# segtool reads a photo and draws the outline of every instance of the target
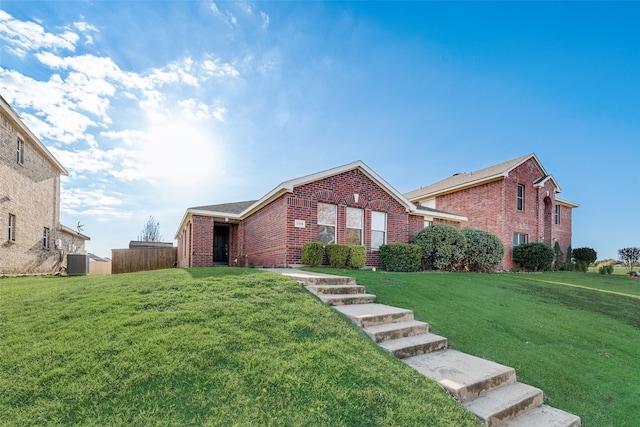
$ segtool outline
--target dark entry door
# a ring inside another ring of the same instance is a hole
[[[214,264],[223,265],[228,265],[229,255],[229,227],[218,226],[214,226],[214,241],[213,245],[214,253],[214,258],[213,260]]]

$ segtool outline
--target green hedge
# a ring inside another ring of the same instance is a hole
[[[419,245],[403,243],[396,243],[392,244],[384,244],[380,246],[378,254],[380,260],[383,266],[386,271],[405,272],[412,272],[417,271],[421,268],[422,249]]]
[[[324,253],[324,247],[322,242],[309,242],[304,244],[302,248],[301,258],[301,262],[311,267],[317,267],[321,265]]]
[[[536,242],[532,243],[520,244],[513,249],[513,257],[514,261],[520,264],[524,269],[535,271],[545,271],[550,270],[555,255],[553,249],[545,244],[543,243]]]
[[[329,265],[332,268],[342,268],[346,267],[349,256],[350,251],[350,247],[348,245],[340,244],[328,244],[325,248]]]
[[[420,231],[415,238],[415,244],[419,245],[422,249],[422,256],[425,260],[428,268],[449,271],[454,271],[460,268],[464,262],[466,247],[466,239],[462,232],[453,226],[443,223],[436,223]]]
[[[353,269],[359,269],[365,266],[366,262],[366,250],[364,246],[361,245],[349,246],[350,252],[349,250],[348,266]]]

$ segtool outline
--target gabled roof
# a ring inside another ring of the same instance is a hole
[[[379,186],[405,208],[407,212],[425,216],[425,211],[420,209],[378,175],[362,161],[356,161],[348,164],[297,178],[283,182],[277,186],[259,200],[188,208],[176,234],[176,240],[188,220],[193,214],[198,215],[224,217],[229,219],[240,220],[244,219],[258,210],[285,194],[293,192],[294,188],[303,185],[356,169],[360,171]],[[466,221],[466,217],[440,212],[440,216],[447,219],[462,221]],[[435,211],[430,214],[438,213]]]
[[[543,178],[533,185],[542,186],[547,180],[551,179],[556,188],[556,192],[561,192],[560,188],[553,177],[547,173],[535,154],[531,153],[521,157],[476,171],[470,172],[457,173],[450,177],[428,186],[424,187],[405,193],[405,197],[413,201],[422,200],[439,195],[456,191],[493,181],[506,178],[510,172],[522,164],[529,160],[533,160],[540,172]]]
[[[27,127],[22,121],[17,113],[0,94],[0,106],[7,116],[8,121],[16,128],[19,129],[20,135],[28,140],[34,147],[40,153],[58,170],[61,175],[68,176],[68,172],[64,167],[49,151],[45,146]]]

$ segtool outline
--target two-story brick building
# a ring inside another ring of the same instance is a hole
[[[67,171],[30,130],[26,126],[12,107],[0,95],[0,228],[3,234],[0,240],[0,275],[9,274],[47,274],[57,272],[66,265],[66,254],[70,252],[84,253],[85,241],[90,238],[60,224],[60,176],[68,176]]]
[[[382,243],[410,242],[422,228],[434,222],[447,222],[459,227],[469,227],[489,231],[499,236],[505,246],[505,257],[500,268],[513,269],[512,247],[520,243],[540,241],[552,246],[558,241],[563,252],[571,245],[571,229],[572,211],[578,205],[557,198],[560,188],[553,177],[547,173],[535,155],[531,154],[472,173],[458,174],[437,183],[402,195],[360,161],[282,183],[259,200],[195,207],[187,210],[175,236],[178,243],[178,265],[191,267],[218,265],[261,266],[288,266],[300,264],[301,248],[308,241],[365,245],[368,266],[378,265],[377,250]]]
[[[512,269],[515,265],[512,259],[513,249],[517,244],[532,242],[542,242],[554,248],[557,241],[564,254],[571,245],[572,233],[572,209],[578,207],[577,204],[558,198],[561,189],[552,175],[548,174],[535,154],[529,154],[518,158],[473,172],[456,174],[443,180],[407,193],[405,197],[414,203],[427,207],[454,212],[469,218],[465,226],[488,231],[497,235],[502,241],[505,247],[505,256],[501,268]]]
[[[382,243],[408,242],[428,223],[435,221],[464,222],[466,217],[413,204],[360,160],[346,165],[287,181],[279,185],[259,200],[195,207],[187,210],[175,236],[178,243],[178,266],[189,267],[220,265],[259,266],[288,266],[300,264],[301,249],[306,242],[319,240],[326,244],[339,243],[365,246],[367,254],[367,265],[378,265],[377,250]]]

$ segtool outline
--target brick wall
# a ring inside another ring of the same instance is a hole
[[[0,274],[15,274],[48,273],[57,272],[62,264],[59,253],[55,248],[54,243],[58,235],[60,197],[60,172],[35,147],[30,140],[11,124],[2,113],[0,119]],[[16,216],[15,242],[8,242],[8,229],[9,213]],[[16,150],[18,137],[24,142],[24,159],[22,164],[17,163]],[[48,248],[43,248],[43,232],[45,227],[51,231]]]
[[[214,226],[214,219],[209,217],[194,215],[191,222],[191,245],[192,249],[191,262],[191,267],[204,267],[213,265],[213,248]]]
[[[409,216],[401,204],[358,169],[354,169],[346,172],[294,188],[293,194],[286,196],[287,210],[286,218],[287,240],[287,264],[300,264],[301,249],[304,243],[317,240],[317,206],[319,202],[337,205],[337,243],[346,243],[346,213],[347,207],[351,207],[363,209],[364,216],[363,235],[363,241],[367,254],[366,265],[375,266],[379,265],[377,251],[371,250],[371,211],[387,212],[387,232],[386,243],[408,242],[409,236]],[[305,220],[305,228],[295,228],[295,220]]]
[[[529,160],[511,171],[508,177],[456,192],[437,197],[436,202],[437,209],[453,212],[467,217],[469,221],[462,226],[489,231],[497,235],[505,245],[505,255],[502,265],[498,268],[511,269],[517,266],[512,259],[514,233],[528,234],[528,242],[543,242],[553,247],[556,238],[559,242],[564,253],[571,240],[571,208],[561,206],[561,223],[558,227],[554,222],[555,206],[555,194],[551,180],[547,180],[542,188],[535,188],[533,183],[542,176],[533,160]],[[519,184],[524,186],[524,211],[518,211],[516,201],[517,188]],[[545,215],[545,198],[551,206]],[[551,235],[545,230],[545,224],[550,227]]]
[[[242,234],[240,238],[244,252],[240,258],[247,264],[251,266],[262,266],[269,267],[287,265],[287,208],[285,195],[259,210],[243,221]]]

